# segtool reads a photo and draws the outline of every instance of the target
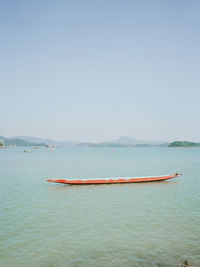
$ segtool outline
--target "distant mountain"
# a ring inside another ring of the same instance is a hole
[[[170,144],[165,142],[157,140],[141,140],[126,136],[123,136],[115,140],[96,143],[89,142],[85,143],[81,143],[70,141],[62,141],[64,142],[54,140],[52,139],[35,137],[27,136],[16,136],[11,138],[7,138],[2,136],[0,136],[0,141],[3,140],[4,145],[8,145],[13,144],[20,146],[24,146],[51,145],[56,145],[61,147],[65,147],[77,145],[83,146],[104,147],[126,147],[135,146],[139,147],[148,146],[167,146]]]
[[[167,143],[159,140],[145,140],[135,139],[127,136],[123,136],[115,140],[109,141],[106,143],[112,143],[123,144],[140,145],[162,145]]]
[[[44,143],[48,145],[57,145],[58,143],[57,141],[50,139],[35,137],[27,136],[17,136],[13,138],[21,139],[28,142],[37,143]]]
[[[115,140],[102,142],[98,143],[92,143],[86,142],[88,143],[82,143],[78,144],[79,146],[98,147],[140,147],[163,146],[167,146],[170,144],[165,142],[157,140],[143,140],[135,139],[130,137],[124,136],[121,137]]]
[[[31,142],[23,140],[24,139],[17,138],[13,137],[15,138],[8,138],[1,136],[0,135],[0,139],[4,146],[14,145],[17,146],[46,146],[46,144],[42,142]]]
[[[65,146],[72,146],[77,143],[71,141],[57,141],[52,139],[44,138],[35,137],[25,136],[18,136],[14,138],[18,138],[28,142],[39,143],[44,143],[48,145],[52,145]]]

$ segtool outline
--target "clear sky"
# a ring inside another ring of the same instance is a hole
[[[102,0],[80,1],[22,0],[2,1],[0,3],[0,112],[1,116],[0,135],[9,136],[24,135],[53,138],[59,140],[96,141],[113,139],[124,135],[140,139],[157,139],[166,141],[175,140],[189,140],[200,141],[200,81],[199,77],[200,67],[200,1],[196,0],[146,0]]]

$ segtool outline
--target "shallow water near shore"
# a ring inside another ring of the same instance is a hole
[[[193,266],[200,266],[200,148],[155,148],[115,148],[114,152],[111,148],[77,148],[59,148],[54,151],[44,148],[36,149],[30,148],[28,153],[24,153],[24,148],[9,148],[0,150],[0,266],[72,266],[76,267],[115,266],[176,266],[186,259]],[[75,178],[122,177],[172,174],[176,172],[184,173],[182,177],[167,181],[161,182],[134,184],[93,185],[75,186],[56,184],[46,182],[46,178]]]

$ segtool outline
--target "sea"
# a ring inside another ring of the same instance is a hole
[[[174,148],[164,147],[110,148],[78,147],[58,148],[54,150],[46,148],[31,148],[17,147],[13,148],[0,149],[0,266],[11,267],[35,266],[48,267],[60,266],[79,267],[101,267],[157,266],[164,267],[177,266],[186,260],[193,266],[200,266],[200,148]],[[65,185],[46,182],[47,178],[77,179],[82,178],[155,176],[176,173],[176,172],[184,174],[182,176],[168,181],[135,184],[89,185]],[[24,149],[29,151],[24,153]]]

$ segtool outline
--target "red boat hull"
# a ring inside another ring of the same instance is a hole
[[[126,183],[134,183],[151,182],[162,181],[171,179],[182,175],[177,173],[175,174],[163,176],[150,177],[136,178],[110,178],[104,179],[106,178],[92,179],[85,179],[75,180],[69,179],[71,180],[59,179],[47,179],[48,182],[60,183],[65,184],[77,185],[92,184],[107,184]]]

